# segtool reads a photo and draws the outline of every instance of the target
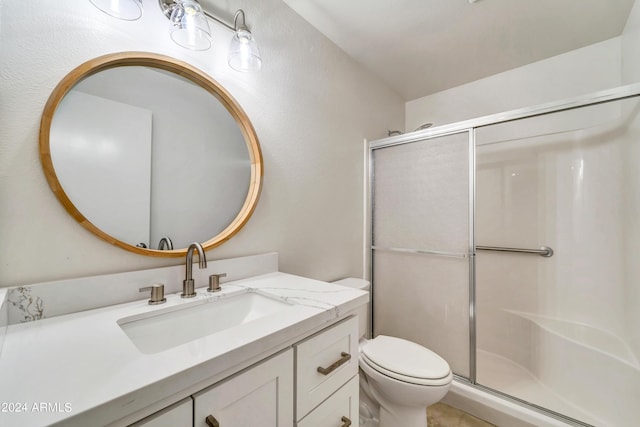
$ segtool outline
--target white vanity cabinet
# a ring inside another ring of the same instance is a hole
[[[131,425],[131,427],[193,427],[193,401],[191,397],[188,397],[142,420]]]
[[[131,427],[343,427],[358,426],[358,317],[353,316],[328,327],[255,365],[237,373],[161,411],[135,423]]]
[[[302,341],[294,346],[296,354],[296,426],[301,427],[325,427],[358,426],[358,341],[359,337],[357,316],[353,316]]]
[[[358,426],[358,319],[354,316],[327,328],[296,344],[290,349],[228,379],[194,395],[194,427],[290,427],[294,425],[301,427]],[[296,390],[294,395],[294,371]],[[294,418],[294,404],[296,409]]]
[[[293,383],[293,349],[288,350],[228,379],[194,395],[194,427],[290,427],[293,416],[293,404],[294,400]]]

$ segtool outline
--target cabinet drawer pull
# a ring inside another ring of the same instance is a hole
[[[351,421],[348,417],[343,416],[341,419],[341,420],[343,423],[342,427],[347,427],[351,426],[352,422]]]
[[[213,415],[208,415],[205,420],[207,425],[210,427],[220,427],[220,425],[219,423]]]
[[[341,352],[341,358],[328,367],[327,368],[321,367],[317,367],[317,372],[318,372],[324,375],[328,375],[329,374],[339,367],[347,362],[351,359],[351,355],[347,353],[343,352]]]

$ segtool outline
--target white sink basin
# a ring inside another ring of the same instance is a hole
[[[213,301],[205,300],[166,309],[119,319],[118,323],[121,328],[142,353],[155,353],[237,326],[292,307],[291,304],[250,292]]]

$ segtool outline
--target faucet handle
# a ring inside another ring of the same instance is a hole
[[[164,295],[164,284],[160,283],[156,283],[146,287],[140,288],[139,292],[151,291],[151,295],[149,301],[148,299],[148,304],[153,305],[161,304],[167,301]]]
[[[209,286],[207,290],[209,292],[217,292],[221,290],[220,283],[220,281],[219,283],[221,277],[226,277],[227,275],[226,273],[222,273],[220,274],[213,274],[209,276]]]

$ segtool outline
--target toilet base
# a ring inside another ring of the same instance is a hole
[[[361,364],[360,381],[360,396],[362,400],[360,408],[361,420],[366,427],[428,427],[427,406],[437,402],[446,394],[450,387],[450,383],[440,386],[427,387],[406,383],[391,382],[388,378],[378,375],[368,367]],[[368,369],[375,377],[366,374]],[[381,385],[380,380],[386,381]]]
[[[360,427],[379,427],[379,415],[380,407],[378,402],[367,392],[366,388],[368,385],[363,373],[360,373],[359,402],[359,411]]]
[[[427,410],[426,406],[413,406],[409,407],[395,404],[391,402],[376,390],[371,388],[367,376],[361,371],[360,384],[360,391],[359,395],[360,399],[360,417],[361,427],[427,427]],[[384,405],[379,403],[384,401]]]
[[[427,427],[427,413],[426,408],[418,407],[397,407],[390,406],[384,407],[380,406],[380,420],[379,427],[396,427],[400,426],[407,427]]]

